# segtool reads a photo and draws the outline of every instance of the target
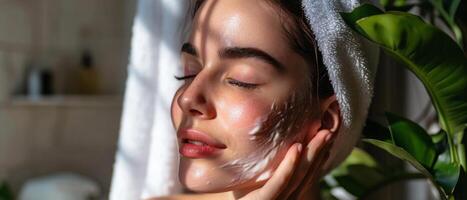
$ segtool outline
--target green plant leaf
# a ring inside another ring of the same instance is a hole
[[[417,124],[409,120],[390,113],[386,113],[386,115],[389,125],[393,141],[395,145],[402,148],[410,154],[421,164],[427,169],[431,168],[435,160],[436,156],[436,149],[432,139],[424,129]]]
[[[360,18],[356,21],[348,22],[348,25],[368,39],[378,44],[388,53],[401,62],[419,78],[424,85],[432,101],[437,112],[441,128],[448,133],[451,153],[456,156],[451,158],[457,159],[456,150],[453,142],[456,134],[460,133],[467,122],[467,88],[467,61],[462,50],[450,37],[440,30],[429,24],[424,22],[420,17],[407,13],[397,12],[388,12],[384,14],[378,14],[374,15],[374,10],[365,7],[369,15]],[[365,16],[363,11],[359,10],[359,16]]]
[[[372,5],[368,4],[363,4],[362,6],[355,8],[352,12],[348,13],[340,13],[344,21],[348,24],[353,24],[357,22],[358,20],[369,16],[381,14],[384,14],[384,12],[378,8]],[[356,30],[356,26],[350,26],[350,28],[353,28],[355,32]]]
[[[362,196],[368,188],[367,187],[356,180],[351,176],[349,175],[344,175],[342,176],[338,176],[334,177],[338,184],[348,192],[353,195],[357,197]]]
[[[380,0],[379,3],[384,7],[385,7],[389,6],[390,0]]]
[[[409,153],[403,149],[402,148],[390,143],[372,139],[365,139],[362,141],[382,149],[388,153],[402,160],[406,161],[410,164],[416,169],[420,172],[432,182],[433,182],[438,191],[443,199],[446,199],[446,194],[443,188],[439,186],[430,172]]]
[[[462,164],[454,163],[450,162],[451,160],[448,146],[447,135],[445,131],[441,130],[440,132],[436,134],[431,136],[436,146],[438,156],[432,170],[431,170],[435,180],[448,194],[452,194],[454,187],[459,179],[459,175],[461,168]],[[463,149],[458,150],[460,156],[464,152]],[[458,147],[464,147],[461,143]],[[463,162],[461,158],[461,163]]]
[[[407,3],[406,0],[395,0],[394,3],[395,6],[403,6]]]
[[[461,0],[453,0],[449,1],[450,3],[448,11],[449,15],[452,19],[454,19],[457,11],[460,4]]]
[[[458,182],[459,177],[461,168],[459,164],[457,163],[452,163],[448,160],[441,160],[437,162],[436,163],[433,170],[433,175],[436,182],[438,184],[442,187],[447,194],[452,194],[456,185]]]
[[[437,11],[441,17],[442,20],[450,27],[454,34],[456,38],[458,44],[462,47],[463,43],[463,39],[462,32],[459,26],[456,22],[455,19],[455,15],[459,6],[460,2],[460,0],[443,1],[444,0],[428,0]],[[447,10],[445,7],[446,4]]]
[[[431,135],[430,135],[432,139],[433,143],[437,144],[441,144],[447,142],[446,139],[447,139],[446,132],[444,130],[440,130],[438,133]],[[445,150],[441,151],[444,152],[444,151]]]
[[[426,179],[427,177],[420,173],[405,172],[403,169],[399,170],[390,170],[384,169],[375,161],[373,157],[361,149],[355,148],[347,159],[338,167],[329,174],[335,181],[330,181],[334,183],[326,185],[330,187],[342,187],[348,192],[360,199],[366,199],[369,195],[383,187],[392,183],[405,180],[420,179]],[[325,180],[329,180],[328,176]]]
[[[430,135],[434,144],[435,144],[436,152],[437,156],[438,155],[445,153],[447,151],[449,151],[449,146],[447,133],[443,130],[440,130],[439,132],[433,135]]]
[[[0,182],[0,200],[13,200],[14,198],[13,193],[7,183],[3,182]]]
[[[416,4],[406,4],[408,5],[398,6],[389,6],[384,8],[388,11],[396,11],[407,12],[411,10],[413,8],[417,6]]]
[[[406,0],[381,0],[379,1],[382,6],[386,8],[388,7],[401,6],[405,6],[407,4]]]
[[[467,161],[465,149],[465,145],[463,144],[459,144],[458,147],[458,154],[460,159],[460,163],[464,170],[466,170],[467,168]]]
[[[365,124],[365,126],[362,132],[365,139],[375,139],[388,142],[392,141],[391,134],[389,130],[389,129],[378,123],[370,119],[368,119]]]
[[[363,142],[365,142],[375,146],[384,150],[394,156],[400,159],[408,162],[423,174],[428,177],[431,177],[431,173],[420,163],[409,153],[402,148],[390,143],[372,139],[364,139]]]
[[[446,149],[445,152],[441,153],[437,158],[436,162],[433,167],[432,172],[435,182],[440,185],[448,195],[452,194],[457,183],[458,183],[461,167],[459,163],[453,163],[449,161],[451,161],[450,154],[448,149]]]
[[[352,194],[358,197],[364,194],[370,188],[374,185],[382,181],[384,176],[383,171],[374,159],[368,154],[364,151],[358,148],[354,148],[354,149],[347,159],[340,165],[329,174],[338,182],[339,186],[343,187],[347,191]]]

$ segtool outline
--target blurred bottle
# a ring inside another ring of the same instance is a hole
[[[28,71],[27,86],[27,93],[30,98],[36,99],[41,97],[42,96],[53,95],[53,77],[51,71],[45,68],[42,68],[35,65],[31,65]]]
[[[98,81],[99,78],[96,70],[95,70],[93,57],[89,51],[86,50],[82,52],[81,58],[78,81],[78,93],[81,94],[89,94],[93,95],[98,93],[99,86]]]

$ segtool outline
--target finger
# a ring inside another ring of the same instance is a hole
[[[306,175],[305,180],[309,180],[310,181],[303,182],[299,185],[295,191],[288,197],[288,200],[308,199],[311,197],[309,196],[304,196],[307,195],[311,195],[310,190],[317,186],[315,185],[319,183],[320,175],[324,171],[319,168],[315,167],[312,169],[312,173]],[[318,161],[312,165],[316,166],[321,166],[325,164],[325,162],[329,156],[329,152],[325,153],[321,156],[317,157]]]
[[[291,183],[282,193],[279,197],[279,199],[287,199],[297,188],[304,181],[308,171],[313,162],[316,162],[315,156],[325,145],[325,140],[328,135],[326,132],[320,131],[313,138],[308,144],[306,150],[301,155],[300,160],[296,169],[289,182]]]
[[[315,153],[317,154],[315,158],[314,158],[316,162],[312,165],[308,171],[307,175],[306,175],[304,180],[306,181],[305,184],[301,184],[306,186],[308,184],[314,180],[313,178],[319,177],[320,176],[323,169],[323,165],[328,161],[329,157],[330,151],[333,145],[335,135],[332,135],[332,133],[328,133],[330,134],[325,138],[324,144],[319,152]]]
[[[287,185],[289,181],[298,162],[298,159],[302,148],[302,144],[298,143],[292,146],[288,151],[285,157],[278,167],[275,171],[273,175],[258,192],[259,199],[276,199],[277,197],[283,190]]]
[[[328,134],[322,143],[325,144],[318,150],[316,150],[313,156],[308,155],[312,157],[313,162],[307,170],[306,174],[302,182],[295,191],[294,194],[295,199],[301,192],[305,192],[304,190],[308,188],[309,188],[312,183],[316,183],[320,177],[323,171],[322,166],[328,161],[330,153],[331,148],[333,143],[333,139],[331,135],[331,133]]]

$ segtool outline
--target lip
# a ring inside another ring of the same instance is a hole
[[[179,150],[180,154],[186,157],[191,158],[206,158],[214,156],[218,154],[222,150],[227,146],[219,142],[207,134],[197,130],[191,129],[180,129],[177,134],[179,138],[181,144]],[[201,145],[193,144],[188,141],[200,142],[204,144]]]

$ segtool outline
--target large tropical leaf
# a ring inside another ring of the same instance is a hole
[[[410,164],[432,182],[435,183],[434,185],[437,189],[443,199],[447,199],[447,195],[444,189],[441,185],[438,185],[439,183],[428,169],[427,169],[419,162],[409,153],[402,148],[395,145],[391,143],[386,142],[372,139],[364,139],[363,141],[370,144],[382,149],[394,156],[402,160],[406,161]],[[447,176],[442,174],[439,176],[443,178]],[[444,172],[440,172],[438,173],[443,173]]]
[[[431,168],[435,160],[436,156],[436,149],[432,139],[424,129],[417,124],[409,120],[390,113],[386,113],[387,118],[389,125],[393,141],[395,145],[402,148],[409,153],[419,162],[426,168],[429,169]]]
[[[437,111],[441,127],[448,133],[451,138],[462,131],[467,121],[467,60],[464,56],[462,49],[446,34],[433,26],[426,23],[419,17],[411,14],[399,12],[389,12],[382,14],[374,14],[374,8],[368,9],[372,6],[364,5],[368,11],[366,17],[360,9],[358,17],[350,17],[353,13],[342,13],[344,20],[355,30],[368,39],[378,44],[387,52],[401,62],[421,80],[428,92]]]
[[[432,176],[430,172],[420,163],[409,153],[402,148],[395,145],[391,143],[381,141],[372,139],[364,139],[363,141],[370,144],[382,149],[396,157],[409,163],[427,177],[431,177]]]

